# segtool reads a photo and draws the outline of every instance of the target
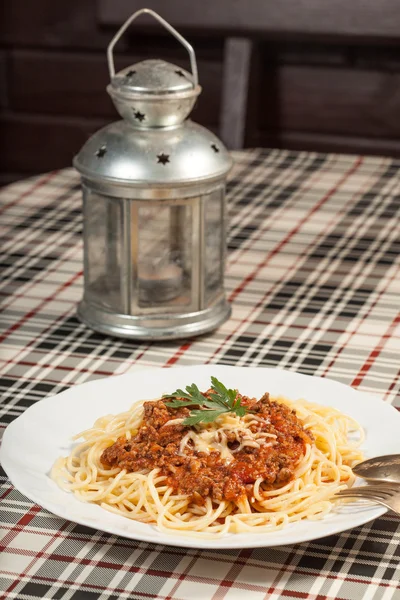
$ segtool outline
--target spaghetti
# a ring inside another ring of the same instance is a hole
[[[200,422],[191,426],[185,424],[189,414],[189,408],[170,408],[164,399],[136,403],[128,412],[99,418],[92,428],[83,432],[73,439],[83,438],[67,458],[58,458],[50,474],[60,487],[73,493],[82,501],[95,503],[108,510],[137,521],[156,524],[160,530],[190,535],[220,536],[226,533],[271,531],[302,519],[320,519],[329,513],[333,505],[330,499],[341,488],[352,485],[354,478],[351,467],[364,458],[359,448],[364,438],[360,424],[335,409],[300,400],[292,401],[282,397],[271,399],[267,393],[258,401],[236,393],[246,413],[223,412],[213,422]]]

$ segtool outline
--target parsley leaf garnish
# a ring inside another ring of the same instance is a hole
[[[163,399],[172,399],[164,403],[168,408],[178,408],[188,406],[196,407],[191,410],[190,415],[183,421],[183,425],[192,426],[201,423],[210,423],[214,421],[223,413],[232,412],[239,416],[244,416],[247,412],[247,408],[243,406],[236,390],[228,389],[215,377],[211,377],[211,390],[206,396],[202,394],[195,384],[188,385],[185,390],[177,389],[174,393],[163,395]]]

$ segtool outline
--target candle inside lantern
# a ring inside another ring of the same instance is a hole
[[[187,242],[187,233],[191,231],[190,220],[190,210],[186,207],[180,205],[170,206],[153,205],[149,204],[139,208],[137,232],[138,237],[137,264],[139,306],[146,306],[161,305],[174,300],[179,304],[186,303],[188,299],[185,295],[185,279],[184,266],[188,261],[190,251]]]
[[[181,293],[183,280],[183,269],[176,264],[171,263],[162,265],[147,264],[143,265],[139,268],[139,302],[147,304],[160,304],[175,298]]]

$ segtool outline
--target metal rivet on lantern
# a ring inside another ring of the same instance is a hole
[[[103,128],[89,139],[74,159],[74,165],[80,173],[82,182],[84,222],[84,295],[78,307],[78,317],[92,329],[108,334],[128,338],[168,340],[201,334],[216,328],[229,317],[230,308],[224,294],[224,262],[226,238],[225,184],[232,160],[220,140],[208,130],[187,119],[200,92],[195,54],[189,43],[153,10],[143,9],[133,14],[120,29],[109,45],[107,53],[110,81],[107,89],[122,119]],[[150,14],[181,42],[190,55],[191,73],[160,59],[144,60],[115,74],[113,48],[133,20],[143,13]]]

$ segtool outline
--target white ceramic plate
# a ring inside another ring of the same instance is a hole
[[[211,540],[164,533],[147,524],[138,523],[111,513],[95,505],[80,502],[73,495],[62,490],[49,478],[49,472],[56,457],[68,455],[72,446],[71,439],[73,435],[91,426],[100,415],[123,412],[134,402],[141,399],[153,399],[194,382],[202,389],[208,389],[212,374],[231,388],[238,388],[243,394],[259,397],[267,390],[273,395],[284,395],[294,400],[303,397],[310,401],[334,407],[357,419],[366,431],[366,440],[363,448],[367,457],[400,452],[400,415],[394,407],[371,395],[359,392],[343,384],[324,378],[313,377],[278,369],[233,367],[216,365],[171,368],[143,369],[124,375],[102,379],[76,386],[66,391],[38,402],[8,426],[4,434],[0,457],[3,466],[14,486],[30,499],[56,515],[74,522],[128,538],[161,544],[200,548],[245,548],[274,546],[298,543],[334,534],[363,524],[385,513],[386,508],[352,504],[335,510],[321,521],[301,521],[276,532],[229,534],[222,538]]]

